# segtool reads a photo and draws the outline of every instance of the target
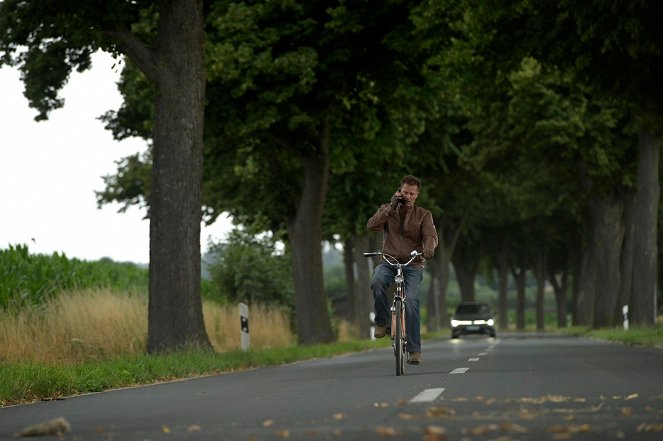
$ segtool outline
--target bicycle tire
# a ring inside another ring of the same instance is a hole
[[[404,352],[405,352],[403,335],[404,331],[402,326],[403,322],[403,305],[402,300],[396,299],[395,303],[396,315],[395,325],[394,346],[396,375],[400,376],[404,374],[404,367],[405,363]]]

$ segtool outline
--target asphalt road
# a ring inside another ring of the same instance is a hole
[[[63,416],[72,428],[61,440],[232,440],[251,441],[274,440],[423,440],[427,441],[522,440],[663,440],[663,350],[633,347],[587,339],[553,336],[512,335],[490,339],[466,336],[457,341],[443,340],[423,343],[423,365],[406,367],[406,375],[396,378],[392,351],[387,349],[275,367],[120,390],[22,406],[0,408],[0,439],[7,440],[27,425]]]

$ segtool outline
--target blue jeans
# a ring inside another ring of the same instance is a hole
[[[406,305],[406,322],[407,348],[408,352],[421,352],[420,326],[419,292],[423,276],[423,268],[415,267],[404,267],[403,272],[405,281]],[[373,291],[374,301],[375,323],[380,326],[384,326],[391,327],[391,322],[390,304],[387,294],[389,288],[394,282],[394,278],[396,274],[396,269],[383,262],[375,268],[371,283],[371,287]]]

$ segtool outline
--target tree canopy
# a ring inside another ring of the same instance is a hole
[[[141,136],[154,142],[148,155],[123,158],[98,200],[149,206],[153,241],[192,241],[173,225],[160,229],[158,220],[183,210],[210,221],[225,211],[237,221],[284,240],[292,260],[295,305],[301,344],[333,339],[323,287],[320,251],[322,240],[365,241],[365,223],[377,206],[388,199],[401,176],[412,173],[425,181],[420,203],[433,211],[443,247],[430,267],[433,278],[429,308],[443,308],[450,261],[470,288],[480,266],[500,266],[503,279],[509,266],[517,278],[534,269],[542,287],[546,276],[557,283],[573,274],[573,312],[575,323],[605,327],[617,321],[617,309],[625,302],[632,305],[634,322],[651,326],[656,289],[661,95],[655,84],[662,73],[660,22],[663,10],[657,1],[484,1],[248,2],[221,0],[195,4],[201,13],[185,45],[176,45],[171,27],[177,23],[167,2],[109,2],[98,2],[61,6],[45,2],[50,18],[34,19],[38,2],[4,1],[17,10],[0,18],[2,61],[24,69],[27,92],[42,118],[61,104],[56,95],[72,68],[89,68],[89,53],[99,47],[129,57],[119,86],[125,100],[122,109],[103,118],[116,137]],[[177,101],[172,69],[160,70],[161,63],[194,48],[196,71],[177,62],[179,79],[193,78],[195,87]],[[158,252],[154,252],[176,264],[173,247]],[[177,225],[194,225],[194,215],[174,220]],[[155,274],[174,267],[156,259]],[[174,205],[163,206],[171,192],[178,195]],[[184,291],[185,278],[168,282]],[[177,117],[188,124],[165,127]],[[94,7],[109,13],[95,19]],[[348,278],[356,278],[349,258]],[[194,176],[187,186],[177,187],[188,176]],[[22,44],[30,48],[11,57]],[[177,171],[175,165],[186,165],[191,169]],[[78,22],[79,31],[64,25]],[[566,301],[560,292],[558,306]]]

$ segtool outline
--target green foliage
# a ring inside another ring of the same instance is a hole
[[[325,279],[325,291],[328,299],[332,300],[344,297],[347,293],[347,286],[344,267],[341,265],[337,265],[325,268],[324,281]]]
[[[18,307],[30,304],[39,304],[65,290],[108,287],[121,291],[146,291],[148,282],[148,270],[131,263],[120,263],[107,259],[91,262],[68,258],[63,254],[55,253],[51,256],[40,254],[30,254],[27,245],[11,245],[8,249],[0,250],[0,307]]]
[[[213,281],[223,298],[234,303],[238,302],[270,304],[279,304],[292,309],[293,286],[291,262],[288,255],[277,250],[277,240],[271,236],[256,236],[247,231],[236,229],[230,233],[227,242],[212,244],[209,251],[216,259],[215,263],[210,264],[209,271]]]
[[[59,92],[67,82],[70,74],[74,70],[82,72],[90,68],[92,53],[101,48],[115,53],[117,46],[108,41],[113,29],[126,28],[137,18],[140,10],[147,2],[102,1],[74,0],[67,2],[6,0],[0,3],[0,65],[6,64],[17,67],[21,71],[25,89],[24,94],[38,114],[35,119],[39,121],[47,119],[50,112],[63,106],[65,101],[59,96]]]
[[[116,175],[108,175],[103,178],[106,185],[105,191],[96,192],[97,202],[100,208],[103,204],[115,202],[122,204],[119,212],[125,212],[130,206],[135,205],[145,208],[149,211],[149,199],[151,192],[151,173],[152,169],[151,150],[144,154],[137,153],[124,158],[116,162],[118,167]]]

